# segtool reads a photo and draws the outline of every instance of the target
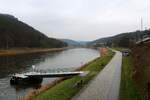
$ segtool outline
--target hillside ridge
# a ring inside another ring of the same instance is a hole
[[[5,14],[0,14],[0,48],[6,48],[23,47],[40,47],[57,48],[67,46],[67,44],[59,40],[54,38],[50,38],[44,34],[37,30],[25,23],[19,20],[15,17],[11,15]]]

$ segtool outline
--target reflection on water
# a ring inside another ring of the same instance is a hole
[[[58,54],[61,52],[54,52],[50,54],[47,53],[39,54],[40,53],[36,54],[28,54],[24,55],[10,56],[1,56],[0,59],[0,78],[2,78],[14,73],[24,72],[29,71],[31,70],[31,66],[35,64],[41,63],[45,61],[45,59],[50,57],[51,59],[51,57],[54,58],[52,57],[56,55],[54,54]]]
[[[32,85],[26,84],[28,85],[11,85],[12,89],[13,88],[18,92],[24,89],[27,89],[31,87],[34,89],[37,89],[41,87],[41,84],[30,84]]]
[[[28,86],[12,86],[9,84],[10,76],[11,75],[15,73],[20,73],[27,72],[32,70],[31,66],[36,64],[36,68],[43,70],[47,70],[69,68],[69,70],[74,70],[75,67],[78,67],[87,62],[99,56],[99,52],[95,50],[91,49],[77,48],[79,49],[69,49],[64,51],[48,53],[35,54],[31,54],[12,56],[6,56],[0,57],[0,100],[15,100],[19,98],[19,96],[27,94],[26,93],[26,92],[33,88],[37,88],[41,86],[40,85]],[[57,78],[45,78],[42,84],[52,81]]]

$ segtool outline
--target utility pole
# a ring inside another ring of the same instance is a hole
[[[143,31],[143,19],[141,17],[141,31]]]
[[[142,34],[143,32],[143,20],[141,16],[141,27],[140,40],[144,39],[143,38]]]

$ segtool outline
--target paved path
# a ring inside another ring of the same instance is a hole
[[[122,55],[119,51],[115,51],[116,53],[114,57],[112,59],[105,67],[97,76],[94,80],[89,83],[89,85],[80,91],[79,94],[78,93],[75,97],[74,96],[72,100],[118,100],[120,84],[121,74]]]

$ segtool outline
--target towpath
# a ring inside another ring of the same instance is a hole
[[[121,75],[122,56],[122,53],[118,51],[115,51],[116,53],[112,59],[105,67],[96,77],[94,80],[93,80],[86,86],[75,96],[71,99],[74,100],[118,100],[119,94],[120,83]]]

